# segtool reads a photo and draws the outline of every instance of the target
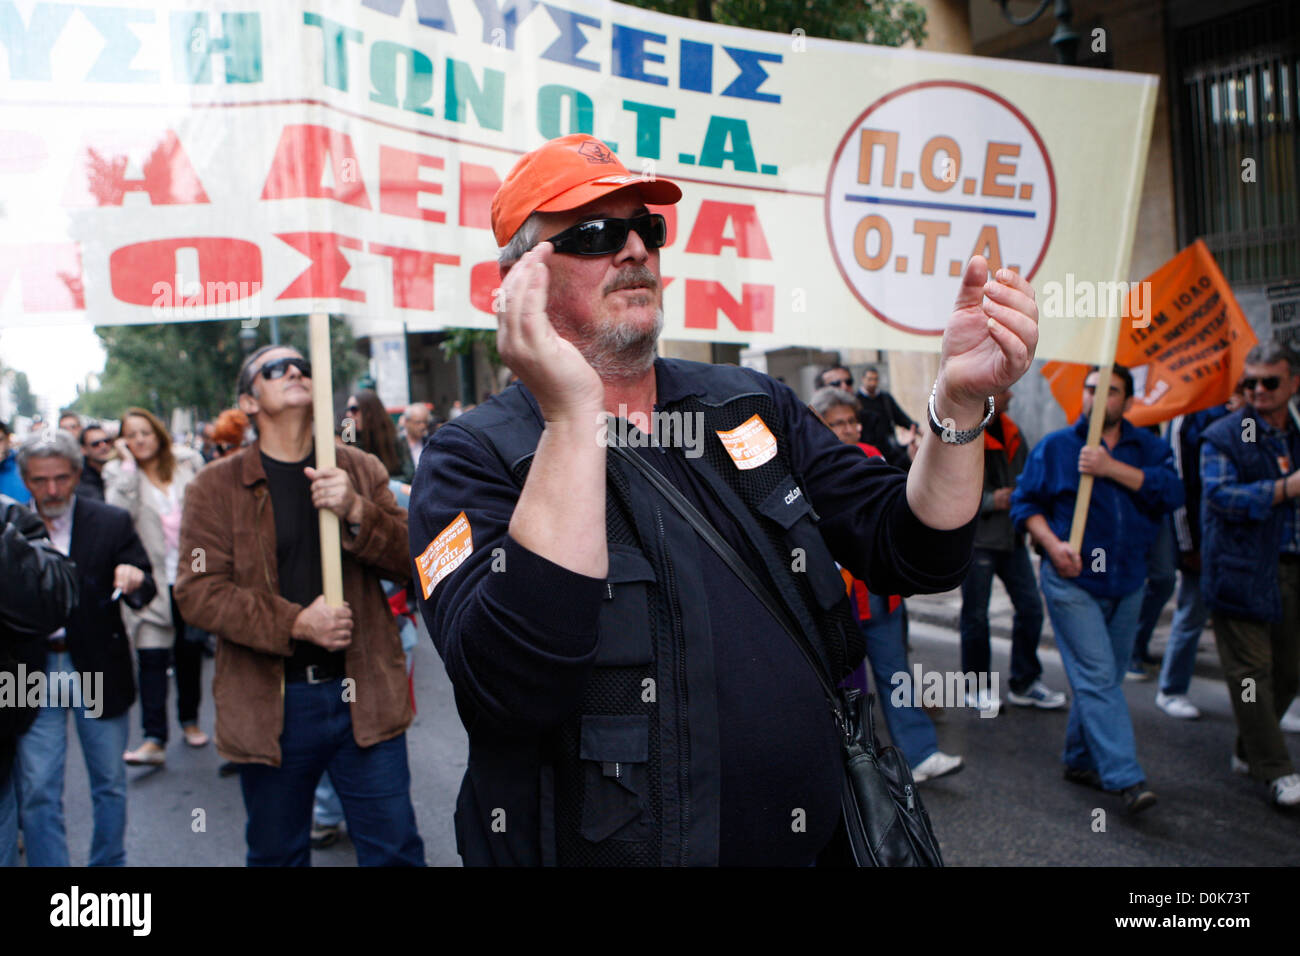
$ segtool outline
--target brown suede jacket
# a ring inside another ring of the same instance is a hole
[[[175,595],[185,621],[219,636],[213,691],[217,717],[216,744],[223,759],[280,766],[285,661],[293,653],[292,626],[302,607],[281,597],[279,588],[274,520],[266,476],[261,462],[259,442],[238,453],[205,466],[188,487],[180,535],[180,556]],[[345,520],[341,525],[344,599],[353,611],[352,642],[346,651],[346,675],[355,681],[351,710],[354,738],[360,747],[370,746],[401,734],[413,719],[403,652],[396,623],[379,579],[405,582],[411,577],[406,514],[388,488],[388,474],[378,459],[353,447],[337,447],[337,460],[363,501],[362,521],[354,535]]]

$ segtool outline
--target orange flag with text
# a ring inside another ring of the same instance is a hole
[[[1246,354],[1258,341],[1208,248],[1200,238],[1131,290],[1114,360],[1135,371],[1146,366],[1145,385],[1125,417],[1134,425],[1143,426],[1158,423],[1227,401],[1243,372]],[[1076,421],[1082,409],[1082,387],[1092,364],[1051,361],[1040,370],[1070,423]]]

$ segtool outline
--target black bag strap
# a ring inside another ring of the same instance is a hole
[[[839,696],[816,654],[785,608],[780,605],[745,561],[680,491],[637,454],[616,443],[611,432],[610,446],[613,451],[639,471],[644,478],[672,505],[764,606],[792,639],[816,675],[842,733],[847,737],[850,729]]]

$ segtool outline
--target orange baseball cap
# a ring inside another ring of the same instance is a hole
[[[631,187],[637,187],[645,202],[661,205],[675,204],[682,198],[681,189],[672,181],[633,175],[603,142],[587,134],[572,134],[552,140],[521,158],[510,171],[494,196],[491,207],[491,224],[498,246],[504,247],[532,212],[555,212],[573,209],[614,191]]]

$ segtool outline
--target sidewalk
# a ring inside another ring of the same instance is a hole
[[[913,596],[906,599],[909,618],[949,629],[959,641],[959,619],[961,607],[961,593],[959,588],[947,592]],[[996,638],[1010,638],[1013,610],[1007,593],[1000,580],[995,579],[989,607],[990,635]],[[1194,674],[1199,677],[1223,680],[1221,665],[1214,642],[1213,629],[1207,625],[1200,638]],[[1150,644],[1150,652],[1157,657],[1162,655],[1168,639],[1175,603],[1172,596],[1163,610]],[[1040,647],[1056,647],[1050,619],[1044,606],[1044,623]],[[1034,570],[1037,576],[1039,559],[1033,555]]]

